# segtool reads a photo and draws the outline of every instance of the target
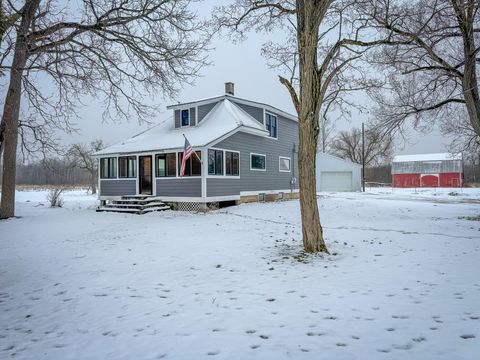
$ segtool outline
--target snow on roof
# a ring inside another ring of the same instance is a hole
[[[321,158],[320,159],[323,157],[330,158],[334,160],[346,163],[350,165],[361,167],[362,167],[362,165],[351,161],[347,159],[339,158],[341,157],[336,156],[326,153],[320,151],[318,152],[317,153],[317,158]]]
[[[228,94],[224,94],[216,97],[207,98],[188,102],[175,104],[167,106],[167,109],[181,109],[187,107],[193,106],[197,106],[227,99],[231,99],[235,102],[242,104],[254,106],[259,106],[264,108],[269,111],[276,113],[285,117],[291,120],[299,122],[297,116],[291,114],[268,104],[245,99]]]
[[[250,132],[262,136],[269,136],[263,125],[262,125],[247,113],[227,99],[218,103],[205,117],[198,125],[190,127],[175,128],[173,119],[167,120],[129,139],[113,145],[95,153],[96,156],[109,154],[130,153],[169,149],[176,149],[183,148],[185,140],[183,134],[193,147],[202,147],[239,128],[241,131]]]
[[[393,162],[406,162],[427,161],[431,161],[454,160],[462,160],[462,153],[457,154],[447,153],[434,153],[432,154],[423,154],[401,155],[397,155],[393,157]]]

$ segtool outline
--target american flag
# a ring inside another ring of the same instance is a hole
[[[184,150],[183,154],[180,171],[180,177],[182,177],[185,175],[185,171],[186,161],[189,159],[193,152],[193,150],[189,142],[185,136],[185,138]]]

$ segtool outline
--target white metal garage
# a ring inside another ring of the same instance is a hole
[[[352,171],[325,171],[321,173],[321,184],[320,191],[352,191]]]
[[[316,170],[317,192],[323,191],[328,192],[336,192],[361,191],[361,165],[327,154],[321,153],[317,153]]]

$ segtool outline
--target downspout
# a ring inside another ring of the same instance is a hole
[[[292,194],[295,187],[296,182],[295,173],[295,161],[296,145],[297,144],[293,143],[292,152],[292,176],[290,182],[290,186],[291,194]]]

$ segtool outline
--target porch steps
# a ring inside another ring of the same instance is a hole
[[[96,210],[98,212],[112,212],[131,213],[141,215],[149,212],[169,210],[171,208],[161,201],[154,197],[150,196],[145,196],[141,195],[135,196],[122,196],[122,200],[114,200],[110,203],[105,205],[98,206]]]

